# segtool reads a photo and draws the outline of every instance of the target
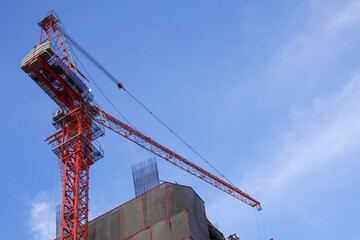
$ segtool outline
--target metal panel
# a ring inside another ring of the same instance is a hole
[[[96,220],[96,232],[95,237],[96,235],[96,240],[103,240],[110,239],[110,219],[108,214],[105,215],[97,219]]]
[[[138,233],[132,237],[132,240],[151,240],[151,232],[149,227],[148,229],[146,229]]]
[[[162,221],[157,223],[151,226],[152,239],[155,240],[170,240],[172,239],[171,234],[171,232],[169,220],[164,220]]]
[[[95,221],[91,221],[90,223],[89,221],[88,228],[88,240],[95,240],[96,238],[95,234],[96,232],[96,223]]]
[[[135,198],[121,207],[120,213],[121,215],[121,225],[122,239],[125,239],[134,234],[142,230],[143,228],[142,206],[141,202],[141,198]]]
[[[55,58],[56,63],[61,67],[74,82],[74,83],[78,85],[80,89],[86,92],[90,91],[89,90],[89,89],[86,85],[72,70],[68,68],[62,60],[57,56]]]
[[[120,238],[120,215],[119,208],[116,208],[118,209],[114,209],[112,212],[108,213],[110,214],[110,236],[109,240],[119,240]]]
[[[166,219],[167,216],[166,211],[166,209],[165,188],[160,186],[146,193],[142,196],[143,200],[144,223],[145,228],[146,227],[150,225],[154,225],[156,223]]]
[[[207,224],[207,220],[205,212],[204,202],[195,194],[193,194],[197,197],[194,197],[193,202],[194,200],[194,207],[191,212],[190,210],[189,213],[189,217],[190,227],[196,225],[199,239],[207,239],[209,238]],[[192,222],[193,219],[196,222]],[[191,235],[193,235],[192,233],[191,231]]]
[[[190,236],[189,230],[188,228],[187,213],[186,211],[187,210],[183,211],[174,216],[170,217],[172,234],[173,234],[173,239],[176,240],[181,240],[189,236]]]
[[[168,182],[166,186],[167,192],[169,215],[172,216],[181,212],[185,209],[188,209],[189,217],[189,223],[191,235],[194,239],[208,239],[207,226],[207,222],[205,212],[204,203],[192,189],[184,186],[173,184],[168,184]]]
[[[165,189],[165,183],[136,198],[90,222],[89,227],[89,240],[95,240],[95,221],[96,223],[96,240],[110,240],[117,239],[146,240],[150,239],[159,240],[173,240],[190,239],[189,236],[194,240],[209,240],[207,221],[205,213],[204,203],[196,193],[191,188],[175,184],[166,183],[166,192]],[[169,214],[167,218],[167,208]]]
[[[167,194],[167,198],[169,215],[170,216],[176,215],[186,209],[189,209],[191,212],[194,208],[193,204],[194,202],[193,197],[194,199],[194,193],[191,188],[186,187],[174,184],[170,184],[166,183]]]
[[[188,222],[189,224],[190,234],[193,240],[208,240],[209,238],[207,231],[207,226],[205,226],[205,228],[199,224],[199,221],[193,212],[188,211]]]

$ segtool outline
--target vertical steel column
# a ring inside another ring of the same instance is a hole
[[[88,213],[89,167],[92,163],[92,151],[91,147],[92,135],[92,121],[80,107],[68,113],[63,122],[63,133],[61,147],[61,160],[64,164],[63,203],[61,233],[61,239],[82,240],[86,240],[88,235]]]

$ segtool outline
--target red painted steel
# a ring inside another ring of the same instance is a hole
[[[38,24],[41,28],[41,30],[39,44],[43,43],[48,41],[53,43],[56,48],[56,52],[61,58],[61,60],[65,60],[66,61],[69,68],[72,68],[70,67],[71,65],[70,60],[68,56],[68,52],[66,51],[66,47],[64,46],[64,42],[59,31],[58,22],[59,24],[59,19],[57,19],[51,12],[45,19],[38,23]],[[43,33],[44,31],[45,35]]]
[[[92,137],[92,121],[84,111],[79,107],[77,110],[66,116],[63,122],[63,126],[62,139],[58,147],[61,152],[61,162],[64,163],[63,190],[63,213],[61,233],[61,239],[87,239],[88,233],[88,202],[89,180],[89,166],[93,164],[92,157],[92,152],[89,147]]]
[[[253,198],[239,189],[228,183],[220,179],[214,175],[208,172],[172,151],[127,125],[119,120],[104,112],[98,108],[94,107],[98,113],[93,119],[100,124],[117,133],[149,151],[175,165],[221,190],[240,200],[249,205],[253,207],[260,205],[258,201]]]
[[[42,64],[42,68],[35,72],[28,63],[29,68],[43,84],[47,86],[51,92],[55,94],[66,116],[61,121],[62,129],[47,139],[56,146],[53,150],[59,157],[60,163],[60,171],[62,175],[63,191],[61,235],[61,239],[77,240],[80,239],[88,239],[88,207],[89,175],[89,167],[93,164],[92,133],[93,122],[86,111],[85,104],[80,92],[71,87],[65,80],[65,73],[59,75],[51,66],[53,59],[48,62],[37,55],[37,60]],[[41,28],[40,43],[50,41],[55,47],[56,54],[62,61],[66,62],[69,68],[74,68],[69,58],[63,38],[60,33],[60,29],[58,25],[59,21],[52,13],[38,24]]]
[[[189,220],[188,209],[186,209],[187,221],[188,233],[190,237],[191,235],[190,231]]]
[[[230,235],[230,236],[225,239],[227,240],[240,240],[240,238],[235,234],[234,234]]]

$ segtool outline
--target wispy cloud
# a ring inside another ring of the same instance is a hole
[[[349,26],[351,26],[355,24],[360,23],[360,1],[351,1],[342,8],[336,12],[334,14],[331,20],[327,25],[325,29],[330,33],[335,33]]]
[[[258,167],[244,177],[244,181],[238,186],[246,186],[246,191],[262,202],[267,212],[282,212],[291,205],[296,205],[296,208],[302,208],[301,202],[304,198],[303,191],[297,190],[306,188],[307,193],[311,194],[319,190],[314,183],[334,182],[322,170],[332,168],[334,172],[343,164],[355,162],[351,155],[359,151],[360,147],[360,103],[360,76],[356,75],[345,84],[338,92],[328,96],[316,98],[308,108],[301,111],[291,111],[291,118],[294,126],[287,133],[280,137],[279,144],[270,155],[263,156],[268,160],[262,166]],[[226,226],[225,231],[238,228],[239,222],[234,223],[234,216],[242,216],[236,221],[241,221],[242,226],[252,223],[254,227],[256,222],[252,213],[243,208],[230,197],[226,197],[209,206],[207,210],[211,218],[221,223],[221,227]],[[336,186],[324,184],[321,190],[326,192],[330,189],[336,192]],[[325,223],[313,217],[309,221],[315,222],[314,229]],[[292,199],[300,199],[295,204]],[[342,180],[347,177],[345,172]],[[304,183],[304,179],[310,180]],[[324,229],[317,229],[323,232]]]
[[[323,19],[316,24],[314,24],[308,29],[300,32],[286,44],[272,63],[270,72],[275,69],[276,74],[269,74],[274,77],[283,74],[288,80],[293,79],[292,88],[302,87],[308,80],[308,84],[318,84],[323,85],[327,81],[339,82],[342,87],[331,93],[322,91],[319,96],[314,96],[312,102],[301,110],[293,110],[297,107],[290,106],[289,113],[290,130],[281,136],[277,147],[273,149],[272,155],[267,157],[268,165],[254,172],[254,176],[249,177],[247,186],[252,186],[258,191],[272,199],[276,198],[277,194],[285,191],[300,178],[315,171],[320,170],[322,166],[346,159],[347,155],[352,153],[360,147],[360,125],[357,120],[360,116],[360,77],[353,68],[345,71],[352,71],[352,77],[337,79],[328,77],[327,73],[334,71],[326,69],[329,65],[329,61],[337,62],[336,57],[342,54],[343,47],[339,45],[332,45],[339,39],[351,38],[351,34],[344,34],[347,28],[357,25],[360,21],[360,1],[349,1],[345,4],[329,9],[322,5],[322,9],[325,16],[309,16],[309,19]],[[300,79],[305,75],[316,76],[308,79]]]
[[[360,22],[360,1],[344,1],[329,7],[326,1],[316,1],[324,4],[318,4],[311,9],[311,14],[306,16],[302,15],[295,17],[298,19],[294,25],[288,28],[299,28],[298,31],[291,29],[291,36],[274,55],[268,69],[269,81],[276,87],[284,85],[296,87],[298,89],[308,89],[325,82],[328,78],[327,72],[332,72],[328,69],[341,65],[338,60],[344,54],[351,44],[358,31],[356,31],[357,27]],[[301,80],[301,87],[299,84]]]
[[[306,176],[322,169],[323,167],[340,161],[342,162],[346,161],[348,156],[356,151],[360,148],[360,113],[360,76],[355,76],[348,82],[347,82],[339,92],[330,96],[316,98],[308,109],[301,111],[292,112],[291,117],[293,122],[293,126],[291,130],[283,136],[279,146],[274,152],[274,156],[269,156],[270,163],[259,171],[254,172],[246,186],[252,186],[254,191],[269,203],[283,197],[298,181]]]
[[[31,213],[30,218],[28,223],[29,223],[30,230],[33,235],[33,240],[45,240],[54,239],[55,233],[55,208],[50,208],[49,195],[44,192],[40,192],[31,203]]]
[[[320,91],[308,95],[311,101],[299,105],[289,103],[287,129],[279,129],[283,132],[276,133],[271,137],[278,140],[276,146],[264,153],[262,164],[244,176],[240,186],[246,186],[245,190],[265,204],[268,209],[284,213],[285,208],[293,204],[288,199],[299,199],[298,205],[304,199],[319,191],[312,183],[323,182],[331,182],[331,176],[324,174],[324,169],[332,169],[334,174],[342,164],[353,164],[355,161],[353,156],[360,151],[360,77],[355,68],[343,69],[336,64],[343,64],[337,58],[344,53],[344,46],[340,44],[354,38],[354,33],[346,30],[359,26],[360,20],[360,1],[348,1],[344,4],[328,9],[327,5],[321,5],[321,10],[316,9],[314,16],[305,16],[309,19],[309,26],[297,31],[292,31],[292,36],[275,55],[268,67],[269,84],[276,90],[283,89],[290,94],[297,94],[302,89],[304,95],[314,85],[325,86],[332,81],[337,81],[337,88],[327,91]],[[233,220],[234,215],[241,215],[242,226],[246,225],[254,217],[231,204],[231,199],[227,197],[207,207],[209,212],[224,226],[235,227]],[[316,223],[314,229],[325,222],[314,218],[313,211],[310,210],[303,215],[311,216],[311,221]],[[337,191],[335,186],[324,186],[320,191]],[[302,192],[296,192],[300,188],[305,188],[309,196],[304,197]],[[345,172],[341,174],[342,180],[351,177]],[[318,230],[323,233],[329,230],[322,226]],[[333,72],[342,73],[329,77]],[[289,102],[291,97],[283,99]],[[281,218],[287,218],[283,213]],[[336,223],[338,219],[331,219]]]

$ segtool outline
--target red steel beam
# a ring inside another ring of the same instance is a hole
[[[212,174],[179,155],[146,136],[117,119],[106,113],[98,108],[94,106],[94,107],[98,113],[93,119],[100,124],[117,133],[140,146],[160,157],[175,165],[210,184],[236,198],[253,207],[260,205],[260,202],[259,202],[250,196],[234,186],[224,181]]]

